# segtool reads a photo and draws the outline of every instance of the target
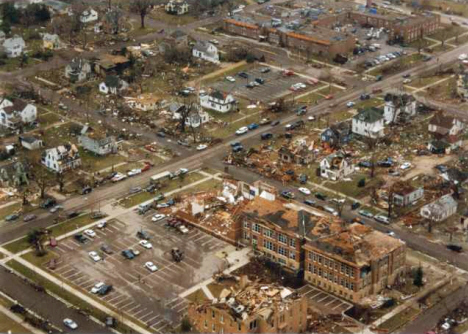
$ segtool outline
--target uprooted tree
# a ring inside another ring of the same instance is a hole
[[[48,232],[44,229],[35,229],[30,231],[27,235],[27,240],[30,245],[35,249],[37,257],[38,256],[42,256],[46,254],[47,252],[44,246],[44,242],[46,238]]]

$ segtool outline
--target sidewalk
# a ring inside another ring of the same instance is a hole
[[[43,334],[46,333],[34,327],[27,323],[21,318],[12,312],[8,309],[1,305],[0,306],[0,312],[7,316],[8,317],[12,320],[16,322],[26,329],[31,333],[36,334]]]

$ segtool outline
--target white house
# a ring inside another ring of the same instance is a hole
[[[232,108],[236,101],[232,95],[223,93],[217,90],[215,90],[208,94],[200,96],[200,105],[204,108],[211,109],[223,113],[229,112]]]
[[[0,103],[0,126],[2,126],[14,130],[21,128],[21,126],[30,124],[34,122],[37,118],[37,110],[36,106],[27,103],[21,100],[17,99],[13,101],[13,102],[7,99],[3,99]]]
[[[82,58],[73,58],[71,62],[65,68],[65,77],[70,79],[70,81],[75,82],[79,82],[84,80],[89,77],[92,71],[91,65],[90,65],[89,61],[86,60]]]
[[[39,149],[43,147],[43,142],[42,140],[32,136],[20,136],[19,139],[22,146],[23,147],[29,150],[34,150]]]
[[[189,127],[196,128],[200,127],[203,124],[209,122],[211,118],[209,114],[197,105],[193,104],[189,106],[182,104],[174,103],[169,106],[170,113],[171,111],[173,120],[180,120],[185,114],[185,125]],[[190,110],[186,109],[190,107]]]
[[[7,39],[3,42],[3,47],[6,54],[8,58],[14,58],[20,56],[23,52],[26,46],[25,42],[23,38],[17,35]]]
[[[325,157],[320,163],[320,176],[332,180],[340,180],[346,177],[351,174],[354,170],[354,166],[351,162],[350,159],[346,158],[344,154],[340,151],[339,151]]]
[[[198,41],[195,45],[192,50],[192,55],[193,57],[198,58],[217,64],[219,64],[219,56],[217,47],[211,43],[203,41]]]
[[[388,93],[390,94],[386,94],[385,99],[384,113],[385,123],[388,124],[392,123],[398,120],[398,118],[405,117],[412,117],[416,115],[416,102],[415,98],[411,95],[407,94],[392,94]]]
[[[170,0],[165,6],[165,10],[168,14],[177,15],[182,15],[189,12],[189,5],[186,1],[182,1],[178,0],[176,1]]]
[[[114,136],[108,136],[106,135],[102,136],[96,133],[87,131],[90,129],[88,126],[84,126],[78,138],[79,143],[84,149],[94,153],[95,154],[100,156],[104,156],[112,153],[116,153],[118,149],[118,145]]]
[[[78,149],[75,145],[66,144],[53,148],[45,150],[42,154],[41,163],[50,169],[56,172],[61,173],[68,170],[77,168],[77,167],[81,166],[81,160]]]
[[[393,203],[398,206],[403,207],[409,206],[416,202],[424,196],[424,189],[421,187],[416,188],[408,183],[403,182],[399,182],[394,184],[393,199]]]
[[[361,136],[371,138],[379,138],[384,136],[384,118],[383,113],[385,112],[381,109],[373,107],[359,111],[359,113],[353,117],[352,122],[352,132]]]
[[[94,9],[90,8],[84,11],[83,12],[80,17],[80,21],[83,23],[86,23],[93,22],[98,20],[98,13]]]
[[[127,89],[129,86],[127,82],[114,75],[110,75],[106,76],[105,81],[100,84],[99,87],[100,92],[106,94],[111,94],[116,95],[121,91]]]
[[[465,129],[466,125],[460,120],[452,116],[441,113],[436,113],[429,122],[428,131],[437,135],[442,136],[455,136],[459,134]]]
[[[422,207],[420,211],[421,216],[427,219],[437,222],[443,221],[452,215],[456,213],[457,209],[457,203],[450,194],[448,194],[443,196],[434,202],[433,202]]]

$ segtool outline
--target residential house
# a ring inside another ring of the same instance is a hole
[[[359,111],[359,113],[353,117],[352,122],[352,132],[361,136],[371,138],[380,138],[384,136],[384,110],[373,107]]]
[[[94,33],[99,33],[104,32],[108,34],[118,34],[122,27],[121,21],[123,14],[121,10],[117,9],[113,9],[106,12],[103,17],[102,21],[95,24],[94,29]]]
[[[19,161],[17,162],[11,162],[5,163],[0,165],[0,185],[3,187],[17,187],[21,185],[25,185],[29,184],[28,170],[28,166]]]
[[[29,150],[35,150],[39,149],[43,147],[43,142],[42,140],[32,136],[21,136],[20,135],[19,140],[22,146],[23,147]]]
[[[168,14],[177,15],[182,15],[188,13],[189,9],[189,5],[186,1],[180,0],[170,0],[165,6],[165,10]]]
[[[5,40],[2,45],[5,52],[8,58],[15,58],[19,56],[23,53],[26,46],[25,42],[23,38],[17,35],[14,35],[13,37],[6,39]]]
[[[116,95],[118,94],[122,91],[128,88],[129,86],[127,82],[114,75],[107,75],[104,82],[101,82],[99,86],[99,91],[104,94],[111,94]]]
[[[45,150],[42,154],[41,163],[48,168],[58,173],[61,173],[81,166],[81,160],[78,149],[75,145],[71,144],[65,144],[57,147]]]
[[[168,40],[174,44],[172,45],[179,46],[184,46],[188,45],[188,35],[183,31],[178,29],[174,31],[169,35]]]
[[[300,145],[293,149],[289,149],[288,147],[282,146],[278,151],[278,156],[281,161],[285,163],[289,163],[305,165],[309,164],[314,161],[314,156],[313,152],[309,150],[306,146]]]
[[[25,125],[31,124],[36,121],[37,117],[37,110],[36,106],[27,103],[22,100],[16,99],[12,101],[4,98],[0,103],[0,126],[8,128],[12,130],[16,130],[20,129]]]
[[[306,236],[306,241],[303,247],[304,251],[304,280],[324,291],[335,294],[339,297],[354,303],[360,303],[364,297],[375,297],[388,286],[395,284],[406,272],[406,247],[404,242],[366,226],[357,223],[344,225],[340,220],[317,219],[312,221],[313,227]]]
[[[447,170],[442,173],[441,172],[441,176],[445,181],[450,182],[456,185],[458,185],[462,184],[466,182],[468,178],[468,172],[465,171],[457,168],[449,167]]]
[[[322,142],[325,143],[331,147],[338,147],[345,144],[349,143],[352,135],[351,126],[349,122],[343,122],[331,125],[330,127],[323,131],[320,137]]]
[[[440,138],[447,136],[456,136],[460,134],[464,130],[466,126],[462,121],[450,115],[438,112],[431,119],[428,127],[428,131]]]
[[[100,135],[98,133],[92,132],[88,126],[84,126],[78,138],[78,142],[84,149],[89,151],[95,154],[100,156],[104,156],[112,153],[116,153],[118,149],[118,145],[114,136]]]
[[[46,33],[42,35],[43,41],[43,48],[45,49],[54,50],[62,48],[63,46],[59,36],[56,34],[50,34]]]
[[[195,301],[188,306],[188,318],[194,329],[199,333],[299,333],[306,332],[308,324],[308,298],[304,295],[299,295],[292,289],[277,285],[248,281],[247,276],[239,277],[233,277],[227,281],[231,284],[227,284],[226,280],[217,282],[219,286],[225,284],[221,292],[220,297],[212,300]]]
[[[194,104],[189,105],[174,103],[170,105],[169,109],[172,114],[173,120],[179,120],[185,116],[185,126],[196,128],[200,127],[203,124],[209,122],[211,118],[209,114],[205,111],[198,105]]]
[[[403,182],[399,182],[392,185],[393,191],[393,203],[398,206],[403,207],[410,206],[416,202],[424,196],[424,189],[421,187],[417,187],[419,188],[414,187],[408,183]]]
[[[233,96],[230,94],[223,93],[218,90],[215,90],[210,93],[205,95],[200,95],[200,105],[205,108],[217,111],[221,113],[226,113],[230,111],[236,102]]]
[[[72,82],[80,82],[88,78],[92,74],[92,69],[90,63],[86,60],[82,58],[73,58],[71,62],[65,68],[65,77],[69,79]]]
[[[44,5],[51,11],[55,14],[62,15],[70,15],[71,13],[71,5],[62,1],[56,0],[43,0],[42,3]]]
[[[338,151],[329,155],[323,159],[320,163],[320,176],[334,181],[341,180],[354,172],[354,166],[349,158],[342,152]]]
[[[387,124],[393,123],[401,119],[406,119],[415,116],[417,111],[416,106],[416,100],[412,95],[408,94],[393,94],[389,93],[385,95],[384,117],[386,125]]]
[[[446,219],[456,213],[458,204],[453,198],[451,194],[446,194],[435,201],[422,207],[420,211],[421,217],[431,220],[435,222],[440,222]]]
[[[95,64],[95,69],[94,67],[95,72],[101,74],[99,75],[105,76],[109,74],[118,74],[122,72],[130,66],[130,61],[127,57],[120,55],[103,54],[99,58]]]
[[[91,8],[88,9],[83,11],[80,17],[80,20],[81,22],[86,24],[87,23],[93,22],[98,20],[98,12]]]
[[[433,139],[428,143],[427,148],[431,153],[436,154],[450,154],[452,149],[452,145],[443,139],[439,140],[437,139]],[[460,139],[456,136],[452,136],[455,137],[456,142],[455,143],[455,148],[459,147]]]
[[[125,98],[128,105],[132,108],[143,111],[153,111],[157,109],[161,106],[161,99],[157,96],[156,96],[151,93],[147,93],[145,94],[141,94],[136,97],[126,98],[128,97]]]
[[[211,43],[203,41],[198,41],[195,45],[192,50],[192,53],[193,57],[198,58],[217,64],[219,64],[219,59],[218,50],[216,46]]]

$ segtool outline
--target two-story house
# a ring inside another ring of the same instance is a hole
[[[6,99],[0,100],[0,126],[8,128],[12,130],[20,129],[23,125],[28,125],[36,121],[37,117],[37,109],[35,105],[29,104],[22,100],[16,99],[12,101]]]
[[[78,149],[75,145],[71,144],[65,144],[57,147],[45,150],[42,154],[41,163],[48,168],[58,173],[61,173],[81,166],[81,160]]]
[[[65,67],[65,77],[69,79],[72,82],[80,82],[88,78],[92,74],[92,69],[91,65],[88,60],[81,58],[73,58],[71,62]]]
[[[128,88],[129,86],[127,82],[114,75],[107,75],[104,82],[101,82],[99,86],[99,91],[104,94],[111,94],[116,95],[118,94],[122,91]]]
[[[200,95],[200,105],[205,108],[217,111],[221,113],[226,113],[233,109],[233,105],[237,102],[231,94],[222,93],[218,90],[215,90],[210,93],[205,95]]]
[[[180,0],[170,0],[165,6],[165,10],[168,14],[175,15],[182,15],[188,13],[189,9],[189,5],[186,1]]]
[[[84,126],[78,138],[78,142],[84,149],[93,153],[100,156],[104,156],[118,151],[118,147],[115,136],[100,135],[97,133],[92,131],[88,126]]]
[[[393,94],[389,93],[385,95],[384,117],[386,125],[387,124],[393,123],[401,119],[407,119],[416,115],[416,100],[412,95],[408,94]]]
[[[441,138],[447,136],[456,136],[462,132],[466,127],[466,126],[461,120],[454,117],[450,115],[439,112],[438,111],[431,119],[428,127],[428,131],[432,133],[437,137]]]
[[[25,42],[23,38],[17,35],[14,35],[13,37],[6,39],[3,43],[3,48],[8,58],[14,58],[18,57],[23,53],[26,46]]]
[[[50,34],[46,33],[42,35],[43,43],[43,48],[46,49],[51,50],[55,50],[59,49],[63,47],[63,45],[61,41],[59,36],[56,34]]]
[[[320,163],[320,176],[334,181],[341,180],[354,172],[354,166],[349,158],[342,152],[338,151],[329,155],[323,159]]]
[[[352,122],[352,132],[361,136],[369,138],[380,138],[384,136],[384,110],[378,108],[372,107],[359,111],[359,113],[353,117]]]
[[[397,182],[392,186],[393,190],[393,203],[398,206],[403,207],[409,206],[416,202],[424,196],[424,189],[421,187],[417,187],[419,188],[414,187],[408,183],[404,182]]]
[[[219,64],[219,56],[217,47],[211,43],[203,41],[198,41],[195,45],[192,50],[192,55],[193,57],[198,58],[217,64]]]
[[[448,194],[441,197],[435,201],[422,207],[420,211],[420,215],[425,218],[431,220],[435,222],[440,222],[446,219],[456,213],[458,204],[453,198],[451,194]]]
[[[209,114],[205,111],[198,105],[193,103],[189,105],[181,104],[177,103],[173,103],[168,107],[172,114],[172,118],[175,120],[180,120],[185,117],[185,126],[195,128],[197,128],[206,123],[210,121],[211,118]]]
[[[338,147],[345,144],[349,143],[352,134],[350,122],[342,122],[340,123],[331,125],[331,126],[323,131],[320,136],[322,142],[332,147]]]

